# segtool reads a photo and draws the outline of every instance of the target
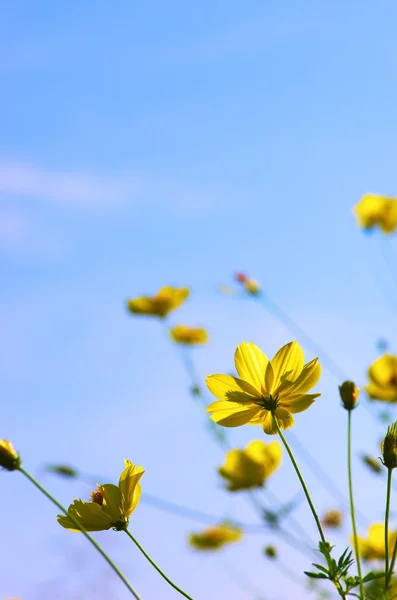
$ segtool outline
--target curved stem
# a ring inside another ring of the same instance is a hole
[[[389,521],[390,503],[391,487],[392,473],[392,469],[388,468],[387,486],[386,497],[385,522],[385,574],[386,572],[385,581],[385,593],[387,590],[388,581],[389,565]]]
[[[322,527],[305,482],[301,474],[292,452],[285,438],[280,429],[276,415],[272,413],[272,415],[277,431],[290,458],[296,473],[301,484],[310,508],[317,526],[322,543],[326,543],[326,541]]]
[[[364,587],[362,579],[362,575],[360,557],[358,549],[357,530],[356,528],[355,511],[353,496],[352,471],[351,460],[351,415],[352,411],[348,409],[348,429],[347,434],[348,456],[348,476],[349,490],[350,510],[352,523],[354,546],[356,560],[359,579],[360,593],[361,599],[364,600]]]
[[[20,466],[18,470],[50,500],[54,504],[67,516],[68,516],[76,526],[98,551],[111,567],[136,599],[137,600],[142,600],[141,596],[137,593],[122,573],[92,536],[86,531],[75,517],[65,508],[43,487],[26,471]]]
[[[193,600],[189,595],[182,590],[168,578],[165,574],[157,565],[146,552],[136,539],[130,532],[128,529],[123,529],[128,536],[135,544],[150,563],[167,582],[177,591],[183,596],[189,600]]]

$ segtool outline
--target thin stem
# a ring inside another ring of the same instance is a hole
[[[392,473],[392,469],[388,468],[387,486],[386,497],[385,522],[385,574],[386,572],[385,581],[385,593],[387,590],[388,581],[389,563],[389,521],[390,503],[391,489]]]
[[[290,458],[296,473],[301,484],[310,508],[317,526],[320,536],[322,542],[326,544],[326,541],[322,527],[305,482],[302,476],[298,466],[296,462],[292,452],[285,438],[280,429],[276,415],[272,412],[272,416],[279,435],[288,454]]]
[[[137,593],[122,573],[102,548],[95,540],[84,528],[74,516],[65,508],[43,487],[26,471],[20,466],[19,471],[34,485],[55,505],[67,516],[68,516],[76,526],[98,551],[111,567],[132,594],[137,600],[142,600],[141,596]]]
[[[393,574],[394,566],[396,560],[397,550],[397,536],[394,545],[392,556],[390,564],[390,568],[388,573],[386,573],[386,578],[385,585],[386,589]]]
[[[352,523],[354,546],[356,560],[359,579],[360,593],[361,599],[364,600],[364,585],[362,579],[362,573],[361,568],[360,555],[358,549],[357,529],[356,527],[355,510],[353,496],[352,469],[351,462],[351,415],[352,411],[348,409],[348,429],[347,434],[348,456],[348,480],[349,488],[350,510]]]
[[[123,529],[128,536],[135,544],[139,549],[145,557],[158,572],[171,586],[183,596],[189,600],[193,600],[189,595],[182,590],[168,578],[165,574],[157,565],[146,552],[136,539],[130,532],[128,529]]]

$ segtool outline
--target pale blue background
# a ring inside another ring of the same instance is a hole
[[[230,283],[234,270],[248,270],[357,383],[365,383],[366,366],[377,357],[376,341],[382,336],[395,345],[397,294],[382,261],[377,236],[367,237],[355,227],[351,207],[368,191],[396,195],[396,6],[394,2],[238,1],[57,2],[16,0],[1,7],[0,32],[1,110],[0,163],[0,386],[1,415],[0,436],[11,439],[23,455],[25,467],[35,472],[66,505],[76,496],[88,497],[89,488],[39,473],[43,462],[67,461],[116,481],[125,456],[145,466],[144,491],[214,514],[254,522],[255,515],[243,498],[223,493],[215,470],[224,457],[205,432],[206,418],[188,396],[188,380],[157,322],[129,318],[124,307],[125,299],[170,284],[192,286],[192,298],[171,320],[208,326],[212,345],[195,352],[200,374],[229,371],[235,346],[243,339],[257,343],[270,355],[294,337],[259,305],[217,293],[217,284]],[[0,474],[0,599],[18,595],[25,600],[54,600],[128,598],[123,588],[82,538],[57,526],[54,508],[18,474]],[[247,536],[244,542],[213,556],[198,555],[186,548],[186,535],[202,525],[160,512],[142,503],[131,519],[131,530],[167,573],[197,600],[259,598],[274,600],[308,597],[305,589],[287,580],[260,553],[265,543],[277,542],[282,560],[299,573],[311,563],[270,535]],[[326,371],[318,387],[323,395],[309,411],[297,416],[294,432],[312,451],[345,492],[345,412],[340,409],[335,379]],[[97,537],[122,566],[145,600],[172,599],[177,597],[123,535],[105,531]],[[385,488],[355,460],[356,501],[369,520],[381,520]],[[364,450],[376,456],[384,428],[363,409],[354,414],[355,457]],[[287,459],[270,484],[281,499],[290,500],[300,489]],[[337,504],[302,463],[319,512]],[[233,443],[240,446],[261,434],[260,428],[243,427],[231,432]],[[314,538],[316,531],[304,502],[295,513]],[[250,580],[246,593],[228,577],[235,567]],[[330,537],[342,551],[350,528],[347,523],[344,535]]]

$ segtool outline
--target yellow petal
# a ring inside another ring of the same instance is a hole
[[[281,386],[280,390],[280,394],[288,390],[289,393],[294,394],[303,394],[313,388],[317,383],[321,375],[321,367],[317,357],[305,365],[301,373],[297,379],[293,382],[286,382]]]
[[[211,419],[222,426],[229,427],[233,427],[245,424],[253,418],[257,416],[261,409],[260,407],[246,407],[228,402],[219,401],[214,403],[208,407],[207,412],[212,412]]]
[[[242,342],[237,348],[235,354],[235,364],[237,372],[242,379],[248,382],[260,392],[264,384],[265,373],[269,360],[263,352],[253,343]]]
[[[284,430],[292,427],[294,423],[294,419],[287,409],[279,407],[275,410],[275,414],[277,418],[280,429]],[[277,429],[272,415],[269,410],[262,424],[264,432],[268,434],[277,434]]]
[[[262,426],[263,430],[266,434],[271,435],[277,434],[277,429],[274,422],[272,415],[270,411],[266,411],[266,413],[262,421]]]
[[[110,529],[112,525],[110,517],[103,511],[101,506],[92,502],[84,502],[81,500],[75,500],[73,504],[69,506],[68,512],[82,525],[85,530],[90,532]],[[60,525],[73,531],[80,531],[69,517],[58,515],[57,519]]]
[[[383,386],[384,385],[390,384],[390,381],[397,378],[397,356],[389,354],[385,354],[379,358],[369,367],[368,372],[369,379],[376,384]]]
[[[302,350],[296,341],[292,341],[284,346],[279,350],[271,361],[274,373],[274,380],[273,389],[279,386],[283,380],[294,381],[298,378],[303,368],[304,360],[304,355]]]
[[[206,380],[207,386],[213,395],[220,399],[225,399],[236,402],[245,403],[249,402],[251,403],[260,395],[256,389],[249,383],[238,378],[227,375],[219,374],[209,375]]]
[[[280,408],[285,408],[289,412],[293,414],[299,413],[307,409],[314,402],[316,398],[322,394],[306,394],[304,395],[288,396],[286,401],[283,399],[280,403]]]
[[[125,468],[121,474],[119,481],[119,485],[122,501],[123,512],[124,516],[128,518],[136,507],[139,501],[141,490],[138,483],[144,472],[142,465],[138,467],[129,461],[125,461]]]
[[[397,386],[384,386],[384,387],[374,384],[370,383],[365,389],[370,398],[387,402],[393,403],[397,402]]]
[[[106,513],[111,519],[112,523],[116,523],[118,521],[122,518],[121,493],[119,488],[112,484],[107,484],[99,486],[99,488],[103,495],[102,511]]]

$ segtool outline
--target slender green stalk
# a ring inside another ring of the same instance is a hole
[[[137,600],[142,600],[141,596],[137,593],[122,573],[92,536],[86,531],[75,517],[65,508],[43,487],[26,471],[20,466],[18,470],[50,500],[54,504],[67,516],[68,516],[76,526],[98,551],[111,567],[136,599]]]
[[[396,559],[397,553],[397,536],[396,538],[393,550],[392,557],[390,562],[390,566],[389,571],[386,575],[385,579],[385,585],[386,589],[387,589],[389,582],[393,574],[394,567]]]
[[[357,529],[356,527],[355,510],[353,496],[352,469],[351,462],[351,416],[352,410],[348,410],[348,429],[347,434],[348,456],[348,478],[349,490],[350,510],[352,523],[354,546],[354,550],[356,559],[358,574],[360,581],[360,596],[362,600],[364,600],[364,585],[362,579],[362,573],[361,568],[360,555],[358,549]]]
[[[391,490],[392,472],[393,468],[388,468],[387,486],[386,497],[385,522],[385,574],[386,572],[385,581],[385,593],[387,590],[388,581],[389,565],[389,522],[390,502]]]
[[[278,421],[276,416],[273,412],[272,415],[277,431],[290,458],[296,473],[301,484],[310,508],[317,526],[320,535],[321,541],[325,543],[326,541],[324,533],[321,524],[305,482],[293,455],[293,454],[279,426]]]
[[[157,565],[153,560],[146,552],[136,539],[130,532],[128,529],[123,529],[128,536],[135,544],[139,549],[145,557],[158,572],[171,586],[183,596],[189,600],[193,600],[189,595],[182,590],[168,578],[165,574]]]

